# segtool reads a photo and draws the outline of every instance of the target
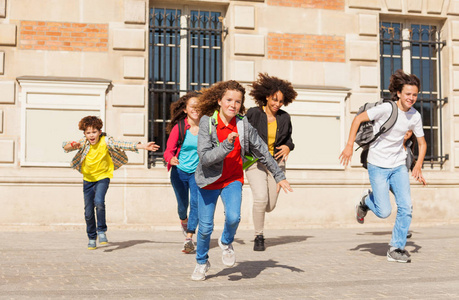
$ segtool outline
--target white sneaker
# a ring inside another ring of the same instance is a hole
[[[222,250],[222,261],[224,265],[230,267],[234,266],[236,259],[234,250],[232,244],[226,245],[222,244],[221,240],[221,236],[218,240],[218,243],[219,245]]]
[[[191,279],[197,281],[201,281],[206,279],[206,272],[210,269],[210,265],[211,266],[209,261],[208,261],[204,264],[196,264],[195,270],[194,271],[191,277]]]

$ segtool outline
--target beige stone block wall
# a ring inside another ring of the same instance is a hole
[[[349,7],[352,8],[357,8],[376,9],[380,9],[380,2],[377,0],[348,0]]]
[[[117,28],[113,30],[113,49],[118,50],[145,50],[145,29],[135,29]]]
[[[422,0],[406,0],[407,2],[407,8],[408,12],[414,12],[418,13],[422,12]]]
[[[385,0],[386,5],[388,10],[390,11],[394,11],[398,12],[402,11],[402,0]]]
[[[448,15],[459,15],[459,0],[451,0],[449,4],[448,11]]]
[[[352,41],[348,43],[349,51],[349,56],[350,60],[357,61],[377,61],[378,59],[378,43],[376,40],[375,42],[369,41]]]
[[[15,158],[15,149],[14,144],[15,144],[13,140],[0,140],[0,163],[13,163]]]
[[[124,66],[124,70],[123,77],[127,79],[144,79],[145,77],[145,72],[146,62],[144,57],[136,56],[124,56],[123,59]]]
[[[128,136],[143,136],[145,133],[145,115],[142,113],[122,113],[121,116],[121,124],[120,124],[122,129],[123,135]]]
[[[146,4],[144,0],[125,0],[124,3],[124,22],[127,23],[145,24],[146,20]]]
[[[3,110],[0,110],[0,133],[3,133]]]
[[[234,34],[234,55],[250,55],[261,56],[265,55],[265,38],[263,35],[245,34]]]
[[[378,73],[380,68],[374,67],[361,66],[360,69],[360,87],[374,88],[378,87],[379,78]]]
[[[113,99],[112,105],[115,106],[138,107],[145,107],[145,86],[141,85],[126,85],[116,84],[113,88],[113,95],[112,99]]]
[[[444,0],[427,0],[427,13],[432,14],[441,14],[444,3]]]
[[[234,63],[234,79],[241,82],[250,82],[254,81],[256,76],[255,71],[255,65],[254,61],[239,61],[235,60]]]
[[[379,30],[377,29],[379,28],[378,23],[378,18],[376,15],[364,14],[359,14],[359,33],[360,35],[369,36],[374,36],[378,35]]]
[[[234,5],[234,27],[240,29],[238,28],[245,29],[254,29],[255,27],[255,7],[253,6],[248,6]]]
[[[0,75],[3,75],[4,73],[4,64],[5,52],[1,51],[0,52]]]
[[[0,46],[15,46],[16,44],[16,25],[14,24],[0,24]]]
[[[0,81],[0,95],[2,95],[0,98],[0,104],[14,104],[15,102],[15,82],[13,81]]]
[[[6,17],[6,0],[0,0],[0,18],[2,18]]]

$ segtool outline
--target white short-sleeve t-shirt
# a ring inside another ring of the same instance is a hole
[[[398,115],[396,123],[390,130],[383,134],[375,141],[370,146],[368,156],[368,163],[383,168],[393,168],[405,164],[406,156],[406,152],[404,151],[403,144],[405,133],[411,129],[416,137],[423,137],[424,135],[421,116],[414,108],[410,108],[410,110],[406,112],[398,109]],[[375,134],[379,131],[380,127],[386,122],[390,115],[393,107],[388,103],[384,103],[368,110],[367,113],[370,120],[375,122],[374,130]]]

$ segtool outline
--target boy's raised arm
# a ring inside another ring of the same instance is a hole
[[[149,142],[145,144],[139,143],[136,146],[137,149],[143,149],[149,151],[156,151],[161,147],[158,145],[154,143],[156,142]]]

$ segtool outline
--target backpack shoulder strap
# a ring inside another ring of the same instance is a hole
[[[391,113],[389,117],[386,121],[386,122],[382,124],[377,134],[378,136],[386,132],[392,128],[395,124],[397,120],[398,116],[398,109],[397,105],[394,101],[390,100],[386,100],[388,101],[384,101],[384,103],[390,103],[392,108]]]
[[[178,146],[180,146],[182,145],[185,138],[186,132],[186,130],[185,119],[181,119],[177,124],[178,126],[179,134],[178,143],[177,141]]]

